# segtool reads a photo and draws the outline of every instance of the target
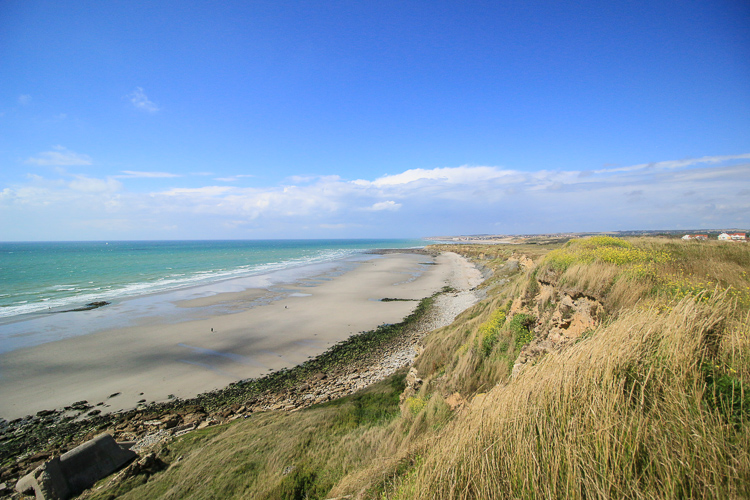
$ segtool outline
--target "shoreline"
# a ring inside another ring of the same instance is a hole
[[[369,385],[383,379],[412,364],[418,354],[420,340],[432,330],[451,324],[455,317],[483,297],[483,292],[476,288],[484,279],[480,271],[466,259],[450,252],[444,255],[447,259],[444,288],[421,300],[414,312],[397,325],[382,325],[374,330],[362,332],[334,345],[321,355],[293,368],[272,373],[261,378],[236,382],[217,390],[199,394],[192,398],[153,403],[130,410],[106,414],[86,415],[94,406],[80,406],[79,419],[49,409],[38,412],[36,416],[11,422],[0,421],[0,431],[3,454],[6,458],[0,469],[4,477],[20,477],[50,457],[58,455],[102,432],[109,432],[119,441],[131,441],[136,452],[145,453],[165,440],[191,431],[241,418],[246,418],[257,411],[282,410],[292,411],[352,394]]]
[[[11,288],[0,296],[0,339],[4,339],[1,326],[74,310],[92,302],[109,302],[115,304],[142,296],[168,294],[182,290],[216,286],[224,282],[247,281],[279,274],[284,275],[305,269],[335,265],[367,254],[381,248],[381,244],[395,244],[384,248],[399,248],[407,242],[416,245],[402,248],[405,252],[426,246],[421,240],[387,240],[367,239],[341,240],[312,239],[306,240],[170,241],[156,241],[140,242],[118,241],[105,248],[113,255],[104,259],[96,258],[86,264],[82,270],[70,264],[77,258],[98,257],[109,242],[21,242],[1,243],[4,256],[23,256],[6,262],[11,280]],[[55,267],[59,273],[49,276],[39,283],[40,289],[33,291],[26,287],[17,289],[12,286],[13,280],[28,282],[23,275],[40,267]],[[146,274],[130,266],[135,252],[145,252],[142,264],[146,266]],[[72,252],[72,257],[59,264],[50,261],[52,251],[61,251],[66,255]],[[77,275],[70,280],[64,278],[69,272]],[[122,272],[109,272],[113,268],[124,267]],[[174,263],[173,259],[184,260],[184,264]],[[245,287],[263,286],[256,283]]]
[[[419,300],[442,288],[441,266],[421,266],[416,279],[414,267],[434,259],[421,252],[401,251],[358,263],[338,276],[307,276],[293,285],[284,284],[286,297],[253,306],[252,301],[267,293],[268,289],[251,289],[236,293],[226,292],[169,304],[180,314],[192,318],[175,323],[163,323],[159,317],[134,327],[120,328],[79,336],[0,354],[0,417],[10,420],[52,408],[61,408],[83,400],[90,401],[105,413],[137,407],[139,403],[164,401],[174,397],[184,398],[226,386],[231,383],[298,365],[358,332],[371,330],[384,322],[397,322],[409,314],[417,304],[412,301],[380,302],[382,298],[393,297]],[[216,309],[215,313],[206,315],[206,310]]]
[[[166,323],[179,323],[191,318],[184,308],[178,309],[180,302],[194,298],[210,297],[237,292],[250,293],[254,290],[263,290],[262,302],[269,302],[285,296],[284,287],[297,286],[308,280],[326,279],[351,269],[361,262],[379,253],[368,250],[329,261],[309,263],[240,276],[224,277],[205,283],[195,283],[164,290],[147,290],[142,293],[115,298],[109,302],[97,298],[93,301],[98,304],[108,302],[102,307],[89,307],[83,302],[69,305],[67,309],[52,309],[48,311],[34,312],[11,317],[0,317],[0,338],[4,342],[0,347],[0,357],[8,352],[35,346],[50,342],[98,332],[134,326],[133,317],[149,316],[154,320]],[[405,248],[402,253],[418,253]],[[74,329],[81,332],[70,334]],[[229,311],[219,311],[223,314]]]
[[[241,276],[223,277],[207,283],[186,284],[172,289],[150,291],[104,300],[100,297],[90,297],[91,302],[82,301],[70,304],[63,309],[53,309],[0,318],[0,356],[13,351],[82,335],[129,326],[128,320],[107,320],[107,316],[140,317],[144,309],[152,309],[154,304],[167,304],[175,306],[168,310],[164,308],[151,315],[166,323],[184,322],[188,317],[186,310],[192,307],[232,305],[231,294],[257,294],[255,306],[286,297],[285,288],[299,286],[304,283],[327,280],[351,269],[363,261],[390,254],[410,254],[432,256],[437,255],[421,247],[398,249],[365,249],[360,252],[327,261],[308,263]],[[213,315],[234,312],[225,308]],[[80,333],[73,334],[63,333],[79,328]],[[80,314],[102,308],[91,314]],[[218,296],[227,297],[226,301],[219,300]],[[248,301],[242,301],[241,306],[246,307]],[[196,301],[194,305],[189,304],[191,299]]]

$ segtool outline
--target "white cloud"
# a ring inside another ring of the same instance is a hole
[[[90,193],[113,192],[118,191],[123,186],[120,182],[112,178],[100,179],[77,175],[75,179],[68,184],[72,190],[77,191]]]
[[[366,210],[377,211],[383,211],[385,210],[390,211],[395,211],[401,208],[402,204],[396,202],[391,200],[387,200],[389,201],[379,202],[375,203],[370,207]]]
[[[243,178],[248,178],[255,177],[254,175],[248,174],[241,174],[233,176],[217,178],[213,179],[221,182],[235,182],[240,179]]]
[[[348,180],[335,176],[296,178],[297,185],[280,184],[253,188],[230,185],[180,186],[150,193],[128,192],[115,177],[72,176],[61,171],[58,180],[31,174],[25,184],[0,188],[0,234],[9,234],[4,225],[10,224],[7,211],[16,206],[19,214],[41,213],[49,224],[64,227],[67,221],[104,220],[131,220],[132,232],[120,236],[131,238],[145,237],[138,228],[152,227],[156,238],[163,227],[174,227],[173,237],[191,238],[212,237],[326,237],[326,230],[337,229],[342,236],[357,237],[473,233],[493,231],[521,233],[646,228],[750,227],[750,204],[745,196],[737,196],[737,192],[750,192],[750,162],[740,162],[750,155],[735,155],[639,164],[614,170],[582,172],[548,169],[525,172],[485,166],[426,169],[414,169],[373,179]],[[173,177],[165,172],[124,171],[125,177]],[[39,160],[62,162],[60,158],[37,155]],[[85,234],[69,236],[85,238]]]
[[[92,160],[88,155],[80,154],[70,151],[63,147],[58,145],[53,147],[54,151],[48,151],[39,153],[36,157],[29,157],[24,163],[42,166],[73,166],[92,165]]]
[[[165,172],[153,172],[135,171],[125,170],[127,171],[122,171],[122,175],[115,176],[118,178],[170,178],[183,177],[178,174],[169,173]]]
[[[180,196],[187,197],[199,197],[203,198],[208,197],[216,197],[225,194],[231,190],[231,187],[221,186],[207,186],[200,188],[175,188],[162,192],[153,194],[153,196],[157,196],[161,195],[165,196],[176,197]]]
[[[136,87],[133,92],[132,92],[126,96],[130,101],[136,109],[140,110],[145,112],[154,113],[160,110],[159,106],[147,97],[142,87]]]
[[[27,94],[23,94],[18,97],[18,103],[23,106],[30,104],[32,100],[32,96]]]
[[[379,187],[400,185],[407,184],[419,181],[436,181],[440,183],[457,184],[463,184],[501,178],[514,175],[516,172],[498,169],[497,167],[477,166],[463,166],[459,167],[450,167],[430,169],[411,169],[399,174],[383,176],[373,181],[359,180],[354,181],[355,184],[366,186],[371,185]]]

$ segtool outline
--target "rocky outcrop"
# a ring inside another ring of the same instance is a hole
[[[513,378],[527,365],[534,362],[547,353],[561,349],[575,341],[588,331],[595,329],[598,325],[604,310],[602,303],[598,299],[570,290],[565,290],[548,281],[537,281],[538,292],[531,300],[519,298],[512,303],[509,316],[519,313],[527,313],[537,317],[533,340],[522,349],[512,369]]]
[[[81,492],[103,478],[122,467],[137,457],[133,451],[120,447],[110,435],[105,433],[100,435],[68,452],[45,462],[32,472],[18,481],[16,488],[19,493],[34,492],[37,500],[64,500]]]
[[[416,368],[412,367],[405,378],[405,389],[400,396],[400,404],[402,405],[408,398],[416,396],[417,393],[423,384],[423,380],[419,376]]]

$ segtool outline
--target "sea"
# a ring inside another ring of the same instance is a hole
[[[133,326],[148,316],[176,322],[182,314],[170,304],[175,300],[205,296],[221,292],[283,285],[302,278],[334,272],[358,260],[372,257],[367,251],[388,248],[416,248],[425,246],[426,241],[417,239],[320,239],[314,240],[150,241],[44,242],[0,242],[0,353],[113,327]],[[107,302],[106,306],[87,310],[88,304]]]

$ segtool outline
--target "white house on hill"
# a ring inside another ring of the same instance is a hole
[[[718,236],[718,240],[725,241],[746,241],[746,233],[723,233]]]

